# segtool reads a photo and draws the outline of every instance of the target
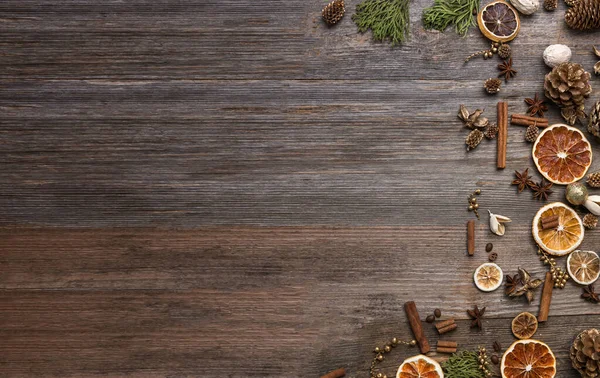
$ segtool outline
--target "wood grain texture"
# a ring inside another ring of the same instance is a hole
[[[511,343],[510,320],[521,311],[538,312],[540,292],[531,306],[498,292],[480,293],[471,282],[474,269],[488,259],[483,248],[490,241],[506,274],[525,266],[536,279],[545,276],[530,234],[530,221],[541,204],[510,185],[514,169],[535,171],[523,126],[508,126],[507,170],[496,170],[496,143],[487,141],[467,154],[464,143],[467,131],[456,117],[459,104],[486,109],[484,115],[494,121],[496,101],[508,101],[510,115],[527,111],[522,99],[542,92],[546,69],[540,54],[549,43],[568,43],[575,60],[591,71],[596,58],[590,49],[598,34],[569,31],[563,23],[564,3],[553,13],[541,11],[523,20],[519,37],[511,43],[518,73],[495,98],[483,94],[483,80],[497,75],[496,61],[475,60],[463,65],[466,55],[490,46],[474,27],[466,38],[421,29],[419,15],[430,0],[412,2],[411,41],[399,48],[371,42],[369,34],[359,35],[350,19],[357,2],[346,1],[348,13],[339,25],[328,29],[319,19],[324,1],[240,0],[2,0],[0,8],[0,260],[0,377],[316,377],[343,366],[349,377],[367,377],[373,348],[393,336],[406,340],[412,337],[402,304],[413,299],[423,318],[439,306],[444,318],[455,317],[459,328],[446,336],[465,348]],[[579,300],[580,289],[573,285],[554,291],[549,319],[535,334],[556,351],[560,378],[577,378],[569,363],[568,346],[582,328],[598,326],[600,307]],[[476,223],[476,252],[471,258],[466,253],[467,196],[479,186],[482,220]],[[513,218],[503,238],[488,232],[486,209]],[[466,308],[487,306],[483,332],[470,329]],[[401,348],[382,363],[388,374],[417,349]],[[588,231],[582,249],[598,250],[600,232]],[[432,346],[440,339],[432,325],[423,328]],[[588,106],[598,98],[599,80],[594,76]],[[547,114],[551,124],[562,120],[554,107]],[[565,189],[557,187],[551,200],[563,200]],[[598,159],[591,169],[600,170]]]

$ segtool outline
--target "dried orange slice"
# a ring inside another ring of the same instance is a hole
[[[537,330],[538,326],[538,322],[536,317],[532,314],[528,312],[523,312],[518,315],[512,320],[511,327],[514,336],[520,339],[529,339],[534,335]]]
[[[578,251],[571,252],[567,260],[567,270],[572,279],[577,283],[581,285],[589,285],[595,282],[600,275],[600,258],[594,251]]]
[[[441,366],[434,360],[424,355],[418,355],[406,359],[400,366],[397,372],[396,378],[443,378],[444,376]]]
[[[493,291],[497,289],[501,286],[503,278],[503,273],[501,269],[497,264],[493,263],[484,263],[475,270],[474,277],[474,281],[477,288],[483,291],[488,292]]]
[[[486,37],[494,42],[509,42],[517,36],[520,26],[520,21],[517,11],[511,6],[503,0],[499,0],[491,3],[482,8],[477,17],[478,25],[480,30]]]
[[[532,153],[534,162],[542,175],[547,179],[556,184],[566,185],[582,179],[591,165],[592,161],[592,154],[591,145],[582,132],[573,127],[562,124],[555,124],[543,130],[538,137],[533,147]]]
[[[556,359],[549,346],[542,342],[531,339],[526,340],[519,340],[512,344],[503,355],[501,363],[501,374],[503,378],[553,378],[556,374]]]
[[[533,220],[532,233],[535,240],[539,247],[548,253],[557,256],[563,256],[575,250],[581,243],[584,237],[584,228],[582,220],[573,209],[562,203],[558,202],[554,202],[544,206],[538,211]],[[558,215],[558,227],[542,230],[541,219],[552,215]]]

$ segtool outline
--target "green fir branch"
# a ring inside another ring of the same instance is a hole
[[[433,30],[445,31],[449,26],[454,25],[457,33],[464,37],[467,33],[470,26],[475,24],[475,16],[479,7],[480,0],[434,0],[434,5],[423,10],[422,21],[425,29]]]
[[[358,28],[359,32],[363,33],[370,29],[372,30],[374,40],[379,41],[390,40],[392,45],[401,44],[408,39],[410,22],[409,15],[409,0],[366,0],[356,6],[356,12],[352,17]]]
[[[486,374],[480,367],[478,359],[478,353],[473,351],[465,351],[452,355],[447,361],[442,364],[445,378],[486,378]]]

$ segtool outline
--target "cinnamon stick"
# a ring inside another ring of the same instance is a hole
[[[323,378],[340,378],[345,376],[345,370],[344,368],[340,368],[326,374],[320,377]]]
[[[437,345],[438,349],[440,347],[457,348],[458,347],[458,343],[454,341],[450,341],[438,340]]]
[[[554,215],[543,217],[539,220],[543,223],[541,224],[553,222],[558,220],[559,219],[559,215],[555,214],[557,215]]]
[[[554,284],[551,272],[547,272],[545,278],[544,286],[543,287],[538,316],[538,322],[543,322],[547,321],[550,307],[553,288]]]
[[[457,348],[443,347],[439,347],[435,350],[439,353],[455,353],[457,352]]]
[[[475,221],[470,219],[467,223],[467,251],[469,256],[473,256],[475,251]]]
[[[404,308],[412,330],[414,336],[419,346],[421,353],[424,354],[428,353],[430,351],[430,347],[422,328],[421,321],[414,301],[410,301],[405,303]]]
[[[441,329],[451,325],[455,323],[455,322],[454,318],[443,321],[437,322],[435,325],[436,329],[440,330]]]
[[[438,333],[441,335],[442,334],[444,334],[454,330],[457,328],[457,324],[455,323],[454,323],[440,329],[438,329]]]
[[[557,228],[559,226],[559,222],[560,221],[556,220],[555,221],[547,223],[542,223],[542,229],[544,230]]]
[[[506,168],[506,155],[507,149],[508,127],[508,103],[501,101],[497,105],[497,124],[499,129],[498,133],[497,142],[497,168],[502,169]]]
[[[511,124],[513,125],[526,126],[530,126],[535,125],[539,127],[543,128],[548,126],[548,119],[544,118],[532,117],[526,115],[512,114],[511,117]]]

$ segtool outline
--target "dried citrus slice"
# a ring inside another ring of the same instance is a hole
[[[538,326],[538,322],[536,317],[532,314],[528,312],[523,312],[516,316],[512,321],[511,327],[513,332],[514,336],[520,339],[529,339],[534,335],[537,330]]]
[[[444,376],[441,366],[434,360],[424,355],[418,355],[406,359],[400,366],[397,372],[396,378],[443,378]]]
[[[537,244],[544,250],[550,254],[557,256],[563,256],[575,250],[581,243],[584,237],[584,227],[581,219],[574,210],[562,203],[558,202],[554,202],[544,206],[538,211],[533,220],[532,231],[533,236]],[[558,225],[556,228],[542,229],[541,219],[558,214]]]
[[[520,26],[520,21],[517,11],[511,6],[503,0],[499,0],[491,3],[482,8],[477,17],[478,25],[480,30],[486,37],[494,42],[509,42],[517,36]]]
[[[583,285],[589,285],[595,282],[600,275],[600,258],[594,251],[578,251],[571,252],[567,260],[567,270],[572,279],[577,283]]]
[[[493,291],[500,287],[502,283],[503,277],[503,273],[501,269],[497,264],[493,263],[484,263],[475,270],[474,277],[474,281],[477,288],[483,291],[488,292]]]
[[[540,172],[545,178],[554,183],[564,185],[572,183],[579,180],[584,177],[592,162],[592,154],[591,145],[582,132],[573,127],[562,124],[555,124],[543,130],[538,137],[533,147],[532,153],[534,162]]]
[[[501,363],[501,374],[503,378],[553,378],[556,374],[556,359],[549,346],[542,342],[531,339],[526,340],[519,340],[512,344],[503,355]]]

